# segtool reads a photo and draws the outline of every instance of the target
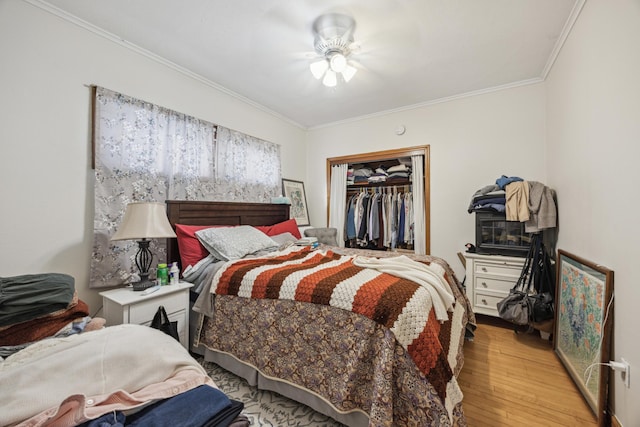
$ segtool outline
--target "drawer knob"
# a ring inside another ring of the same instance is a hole
[[[489,286],[485,283],[487,282],[483,282],[481,283],[483,287],[487,288]]]
[[[482,271],[485,272],[487,272],[487,268],[486,267],[482,267]]]
[[[488,305],[488,303],[486,299],[482,299],[482,302],[484,305]]]

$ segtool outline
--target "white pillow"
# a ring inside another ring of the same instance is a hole
[[[251,226],[238,226],[236,227],[208,228],[194,232],[201,244],[216,258],[225,261],[243,258],[245,256],[261,250],[278,248],[279,244],[261,231]]]
[[[293,243],[299,240],[289,232],[285,232],[277,235],[271,236],[269,237],[273,240],[280,246],[284,245],[288,243]]]

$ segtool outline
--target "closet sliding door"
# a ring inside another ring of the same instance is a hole
[[[342,188],[337,187],[342,179],[346,180],[346,173],[345,169],[348,165],[361,164],[375,164],[392,161],[396,159],[409,159],[412,166],[412,182],[414,221],[414,253],[419,254],[430,254],[430,226],[429,145],[358,154],[331,158],[327,158],[327,224],[338,229],[340,234],[344,234],[343,230],[344,226],[346,195],[346,183]],[[333,176],[334,172],[340,176]],[[341,245],[344,241],[338,240]]]

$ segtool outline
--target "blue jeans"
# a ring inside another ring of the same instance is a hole
[[[200,427],[207,424],[210,419],[232,406],[231,402],[227,396],[219,390],[207,385],[203,385],[173,397],[156,402],[131,415],[125,417],[123,413],[119,411],[106,414],[96,419],[84,423],[81,427],[119,427],[130,426],[143,427],[147,426],[160,427]]]

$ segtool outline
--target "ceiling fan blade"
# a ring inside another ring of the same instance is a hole
[[[310,64],[310,68],[311,72],[316,79],[320,79],[328,69],[329,68],[328,63],[326,60],[322,59],[317,61]]]
[[[354,67],[350,65],[348,65],[342,73],[343,79],[344,77],[345,82],[349,82],[351,80],[358,70]]]

